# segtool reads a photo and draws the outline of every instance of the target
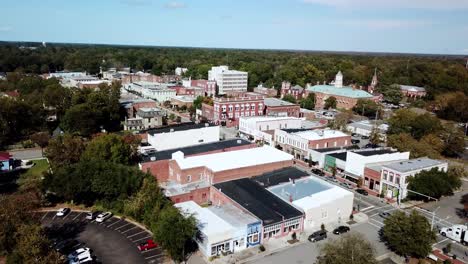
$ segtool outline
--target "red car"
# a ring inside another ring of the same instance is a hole
[[[151,239],[147,240],[146,242],[142,243],[138,246],[138,249],[141,251],[145,251],[150,249],[157,248],[158,246],[158,244],[156,243]]]

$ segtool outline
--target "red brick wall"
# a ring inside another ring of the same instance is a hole
[[[214,110],[213,106],[206,104],[203,103],[202,106],[202,116],[206,118],[207,120],[212,121],[214,120]]]
[[[278,162],[267,164],[253,166],[218,172],[214,172],[213,183],[218,183],[237,179],[250,177],[258,175],[275,170],[293,165],[293,160],[287,161]]]
[[[197,203],[198,204],[203,204],[208,202],[210,197],[210,187],[205,187],[207,188],[202,188],[194,190],[193,190],[189,193],[187,193],[170,197],[169,198],[175,203],[179,203],[189,201],[193,201]]]
[[[351,136],[345,136],[341,137],[333,138],[328,139],[314,140],[309,141],[309,148],[312,149],[317,149],[317,144],[319,145],[318,148],[320,148],[341,147],[350,146],[351,144]],[[336,141],[337,145],[335,147],[335,143]],[[328,145],[325,144],[329,143],[328,144]]]
[[[381,181],[381,175],[380,171],[373,170],[369,168],[366,167],[364,170],[363,183],[363,188],[371,192],[376,195],[378,194],[379,190],[374,182],[374,189],[369,189],[370,180],[373,179],[375,183],[376,182],[379,182],[380,186],[382,184]],[[366,183],[365,177],[366,178],[368,178],[368,182]]]
[[[299,117],[300,115],[300,106],[298,105],[293,105],[289,106],[267,106],[266,111],[266,115],[274,114],[278,113],[282,113],[287,112],[287,115],[290,117]]]

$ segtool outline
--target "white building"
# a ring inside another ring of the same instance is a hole
[[[212,69],[208,71],[208,79],[216,81],[218,88],[218,94],[236,93],[243,92],[247,92],[248,80],[248,73],[246,72],[234,70],[229,70],[228,66],[219,66],[217,67],[212,67]]]
[[[344,224],[349,218],[353,209],[353,193],[342,188],[326,182],[313,176],[307,177],[284,183],[268,188],[272,192],[284,200],[291,203],[305,213],[304,228],[307,231],[312,231],[319,230],[322,223],[326,226],[330,224],[335,225]]]
[[[130,83],[123,86],[128,91],[132,91],[138,93],[144,97],[162,102],[169,101],[172,97],[176,96],[176,90],[168,88],[172,85],[152,82],[146,82],[143,81],[139,82]]]
[[[364,171],[366,164],[380,162],[390,161],[405,160],[409,159],[410,152],[399,152],[389,149],[380,149],[376,150],[360,151],[351,152],[353,151],[348,151],[346,159],[345,174],[355,178],[357,177],[361,177],[364,175]]]
[[[273,133],[275,129],[290,128],[301,128],[303,120],[299,118],[291,117],[277,117],[259,116],[254,117],[240,117],[239,122],[239,131],[243,134],[248,136],[252,136],[256,140],[263,140],[272,146],[273,143]],[[265,131],[270,131],[270,133],[265,133]]]
[[[148,132],[148,143],[154,147],[158,151],[183,147],[205,143],[215,142],[219,141],[220,133],[219,126],[208,125],[208,123],[196,124],[188,123],[190,124],[182,124],[175,126],[171,126],[154,129]]]
[[[196,240],[200,250],[206,257],[221,255],[222,253],[233,252],[237,252],[247,248],[247,229],[249,224],[260,222],[257,219],[232,206],[223,205],[223,207],[217,208],[212,207],[208,208],[204,208],[192,201],[180,203],[174,204],[184,215],[188,216],[193,215],[197,221],[197,225],[200,235]]]
[[[57,72],[53,73],[49,73],[47,77],[48,78],[68,79],[78,77],[86,77],[87,75],[87,73],[85,72]]]
[[[426,171],[434,168],[438,168],[438,170],[447,171],[448,167],[448,163],[444,161],[437,160],[426,158],[419,158],[417,159],[407,160],[384,165],[381,172],[382,174],[382,191],[385,196],[389,198],[393,198],[397,197],[400,199],[405,199],[408,193],[407,187],[408,185],[408,177],[411,177],[424,170]],[[401,195],[398,197],[398,193]]]
[[[380,135],[381,138],[384,142],[386,139],[386,134],[388,130],[389,126],[388,124],[378,124],[374,121],[366,120],[362,120],[364,121],[355,122],[348,124],[346,128],[352,133],[356,133],[360,135],[369,136],[370,136],[373,130],[376,129]]]
[[[189,70],[187,68],[177,67],[175,70],[175,75],[181,76],[182,75]]]

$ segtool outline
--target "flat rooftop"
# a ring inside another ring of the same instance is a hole
[[[294,167],[287,167],[281,169],[266,173],[263,174],[258,176],[253,177],[252,179],[257,182],[262,186],[266,188],[269,187],[284,183],[290,182],[290,180],[294,180],[302,178],[311,175],[307,173]]]
[[[151,129],[147,131],[149,135],[172,132],[182,131],[194,129],[199,129],[199,128],[215,126],[214,124],[206,123],[200,123],[186,122],[188,123],[184,123],[173,125],[157,128]]]
[[[272,106],[270,107],[279,106],[290,106],[295,105],[295,104],[276,98],[265,98],[264,100],[264,104],[267,106]]]
[[[310,140],[318,140],[332,138],[343,137],[350,136],[338,130],[323,129],[319,129],[321,130],[313,130],[298,132],[294,133],[294,135],[296,135],[305,139]]]
[[[395,162],[407,161],[405,160],[394,160],[390,161],[386,161],[373,163],[369,163],[365,165],[365,167],[370,169],[376,171],[380,172],[383,166],[387,165],[388,164],[397,163]]]
[[[312,176],[310,176],[305,178],[296,180],[268,188],[271,192],[280,197],[284,200],[289,201],[295,201],[314,194],[331,189],[334,187],[324,181],[318,179]]]
[[[444,161],[427,158],[417,158],[419,159],[415,159],[404,161],[396,162],[389,164],[385,165],[384,167],[395,170],[401,172],[409,172],[415,170],[423,169],[425,168],[432,167],[447,163],[447,162]]]
[[[305,131],[312,130],[309,128],[299,128],[293,129],[295,128],[292,128],[288,129],[281,129],[281,130],[286,132],[289,133],[295,133]]]
[[[235,227],[241,228],[245,228],[247,225],[255,223],[260,222],[258,219],[246,213],[232,204],[227,204],[220,206],[211,206],[206,208],[218,216],[231,225]]]
[[[197,156],[187,157],[180,157],[178,152],[174,153],[174,158],[181,169],[186,169],[200,167],[206,167],[216,172],[240,168],[285,161],[289,161],[293,160],[293,156],[270,146],[265,146],[261,147],[218,153]]]
[[[387,154],[396,153],[397,151],[389,149],[380,149],[378,150],[357,151],[353,152],[362,156],[369,156],[380,155]]]
[[[337,147],[327,148],[315,149],[311,149],[311,151],[315,151],[321,153],[334,152],[332,151],[345,150],[356,149],[356,146],[348,146],[346,147]]]
[[[285,220],[302,216],[303,213],[272,193],[265,189],[256,182],[250,179],[245,178],[216,184],[213,186],[258,218],[263,221],[263,226],[269,225],[281,222]]]
[[[267,116],[254,116],[252,117],[240,117],[240,119],[244,119],[246,120],[259,122],[270,121],[288,120],[302,120],[301,118],[291,117],[285,117]]]
[[[230,139],[228,140],[220,141],[209,143],[207,143],[191,146],[160,151],[144,155],[142,155],[142,162],[149,162],[153,159],[155,161],[172,159],[172,154],[178,151],[183,152],[185,156],[188,156],[203,153],[230,148],[238,146],[242,146],[252,144],[252,143],[244,139]]]
[[[345,161],[346,161],[347,157],[347,150],[346,152],[342,152],[336,153],[326,154],[340,160]]]

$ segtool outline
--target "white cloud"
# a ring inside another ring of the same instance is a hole
[[[401,9],[443,9],[447,10],[460,9],[468,9],[468,0],[301,0],[302,2],[312,4],[316,4],[330,6],[340,8],[378,8]]]
[[[338,21],[337,23],[344,26],[362,27],[370,29],[387,29],[408,28],[412,28],[426,26],[436,24],[432,21],[420,20],[414,20],[392,19],[363,19],[361,20],[346,20]]]
[[[0,32],[11,32],[13,29],[11,26],[0,26]]]
[[[186,6],[185,4],[181,2],[172,1],[165,4],[166,9],[167,8],[172,9],[178,9],[185,8]]]

